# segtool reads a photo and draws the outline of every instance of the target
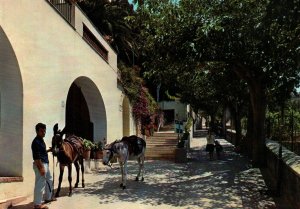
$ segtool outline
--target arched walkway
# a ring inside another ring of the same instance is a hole
[[[0,97],[0,160],[0,176],[22,176],[23,152],[23,87],[20,69],[16,56],[8,38],[0,25]]]
[[[107,125],[106,112],[103,100],[101,95],[97,87],[94,82],[90,79],[86,77],[78,77],[72,84],[69,90],[67,98],[66,111],[66,126],[69,132],[73,133],[84,138],[94,141],[99,141],[100,139],[107,138]]]

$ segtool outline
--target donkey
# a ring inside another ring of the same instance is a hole
[[[64,134],[65,130],[64,128],[63,131],[58,130],[58,124],[55,124],[53,130],[54,131],[54,135],[52,138],[52,152],[55,157],[56,155],[60,166],[60,171],[58,188],[55,197],[59,197],[59,195],[61,188],[61,184],[63,176],[64,171],[64,167],[67,166],[68,168],[69,193],[69,196],[72,196],[72,163],[74,163],[76,169],[77,175],[77,179],[74,187],[76,188],[78,187],[79,179],[79,163],[81,167],[82,177],[82,187],[84,188],[85,187],[84,180],[84,174],[83,155],[82,157],[83,151],[83,145],[82,140],[81,138],[74,135],[69,136],[65,139],[62,138]]]
[[[106,147],[104,148],[103,155],[103,164],[106,165],[111,166],[110,161],[115,155],[118,159],[121,169],[122,178],[122,182],[120,185],[121,188],[124,189],[126,188],[127,170],[127,162],[129,158],[129,157],[136,158],[138,162],[139,166],[139,171],[137,175],[135,180],[138,181],[141,174],[141,181],[144,181],[144,165],[146,146],[146,141],[141,138],[134,135],[128,137],[124,137],[120,140],[117,140],[113,142]]]

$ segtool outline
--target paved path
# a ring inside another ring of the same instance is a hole
[[[63,187],[59,200],[48,205],[52,209],[70,208],[77,209],[94,209],[98,208],[113,209],[128,209],[132,208],[136,209],[173,208],[194,208],[217,209],[241,208],[246,209],[250,209],[277,208],[271,198],[267,196],[267,189],[261,175],[259,169],[252,169],[245,158],[233,152],[232,146],[224,140],[220,140],[225,148],[225,152],[222,160],[215,160],[211,161],[207,159],[206,151],[204,153],[205,138],[196,138],[191,140],[191,152],[189,153],[190,161],[186,164],[176,164],[172,162],[164,161],[146,161],[145,165],[146,169],[145,182],[134,182],[137,171],[137,165],[134,161],[129,163],[128,188],[124,190],[119,189],[120,179],[120,172],[116,164],[113,169],[102,167],[98,171],[94,171],[90,174],[86,174],[86,189],[76,189],[72,197],[68,197],[67,181],[65,179]],[[16,209],[23,209],[32,208],[32,203],[26,201],[12,208]]]

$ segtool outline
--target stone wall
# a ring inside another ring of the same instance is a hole
[[[296,209],[300,209],[300,156],[289,150],[283,146],[282,149],[282,157],[281,164],[279,163],[278,158],[279,145],[277,142],[270,140],[266,140],[266,145],[267,167],[268,172],[270,175],[271,179],[268,179],[271,184],[271,187],[276,190],[277,186],[277,181],[279,174],[279,167],[280,169],[280,175],[282,179],[280,189],[280,194],[283,199]],[[226,139],[230,142],[235,145],[236,142],[235,131],[227,130],[226,135]],[[244,146],[249,146],[249,142],[244,141],[244,143],[242,139],[241,144]],[[298,144],[295,143],[295,150],[299,149],[298,148]],[[247,147],[241,151],[246,152]]]
[[[269,172],[272,176],[274,180],[272,185],[275,189],[277,185],[277,181],[279,174],[278,168],[280,165],[281,177],[282,175],[282,180],[280,188],[280,193],[284,199],[288,201],[295,209],[299,209],[300,207],[300,156],[297,155],[284,147],[282,149],[282,157],[281,166],[278,160],[278,155],[279,143],[269,140],[267,140],[266,144],[267,150],[266,148],[267,160],[267,167]]]

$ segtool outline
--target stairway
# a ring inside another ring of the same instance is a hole
[[[207,130],[205,129],[201,129],[203,130],[198,130],[193,132],[193,137],[196,138],[206,137],[207,135]]]
[[[151,159],[162,160],[175,160],[175,150],[177,146],[178,140],[178,136],[176,133],[172,132],[155,132],[153,136],[147,137],[146,141],[147,145],[146,152],[146,158],[147,160]]]

